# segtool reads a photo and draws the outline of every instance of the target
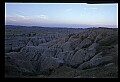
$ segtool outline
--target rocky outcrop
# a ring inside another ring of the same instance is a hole
[[[55,58],[59,58],[60,60],[64,60],[66,55],[67,55],[67,52],[60,52],[60,53],[55,55]]]
[[[7,53],[5,56],[5,62],[6,60],[5,67],[6,72],[7,70],[8,75],[16,76],[15,75],[21,76],[26,73],[27,74],[29,74],[34,73],[35,69],[35,68],[29,60],[24,56],[19,53],[15,52],[9,52],[11,53]]]
[[[92,44],[92,41],[89,39],[88,38],[84,39],[78,46],[77,49],[84,48],[86,48]]]
[[[111,61],[112,61],[113,57],[112,59],[112,56],[108,56],[102,57],[101,54],[103,53],[98,53],[98,54],[94,56],[91,60],[84,63],[79,66],[78,69],[86,69],[90,68],[95,67],[102,64],[105,65],[103,64]]]
[[[80,64],[83,63],[85,55],[85,51],[82,49],[78,50],[72,57],[70,63],[70,65],[75,66]]]
[[[12,47],[12,51],[15,52],[19,52],[21,49],[21,47]]]
[[[42,55],[46,57],[53,57],[57,52],[57,50],[55,49],[50,48],[46,49]]]
[[[78,31],[73,32],[73,28],[71,32],[67,30],[66,33],[64,33],[65,31],[60,30],[59,32],[55,30],[53,31],[54,33],[48,31],[50,30],[40,29],[48,33],[44,34],[43,34],[38,31],[38,35],[36,32],[36,35],[32,36],[28,36],[28,39],[26,36],[22,35],[14,35],[14,37],[10,36],[8,36],[6,37],[5,48],[5,65],[6,69],[5,70],[7,71],[8,75],[16,75],[21,76],[24,74],[28,74],[37,72],[41,74],[41,72],[47,71],[49,72],[60,67],[63,64],[73,68],[74,69],[78,68],[78,69],[82,70],[85,69],[89,69],[95,67],[99,67],[103,66],[108,67],[114,65],[112,64],[117,65],[117,63],[114,63],[117,61],[118,51],[117,36],[116,31],[115,31],[111,29],[95,28],[91,28],[93,29],[84,29],[84,31],[78,33]]]
[[[39,45],[39,41],[38,37],[32,37],[29,41],[27,45],[28,46],[38,46]]]
[[[32,42],[30,40],[27,44],[27,46],[34,46]]]
[[[5,53],[10,53],[8,52],[12,51],[12,47],[11,46],[7,47],[5,45]]]
[[[28,60],[39,60],[39,58],[42,54],[46,48],[47,47],[35,46],[27,46],[23,48],[22,48],[20,52],[21,54],[25,56]]]
[[[71,49],[70,42],[67,42],[63,44],[62,47],[63,51],[65,52],[66,51],[70,51]]]
[[[49,57],[42,57],[41,59],[41,63],[40,68],[42,69],[39,69],[43,71],[46,70],[58,68],[61,64],[65,63],[63,61],[58,59],[59,58]]]

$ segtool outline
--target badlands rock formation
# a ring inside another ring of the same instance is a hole
[[[16,77],[14,76],[20,77],[41,75],[45,75],[48,74],[51,78],[53,73],[53,76],[57,69],[59,69],[63,66],[65,66],[69,67],[74,70],[80,70],[78,71],[85,70],[100,67],[100,68],[104,67],[108,67],[112,63],[116,67],[118,66],[117,60],[118,56],[118,34],[117,29],[107,28],[96,28],[80,29],[60,28],[33,28],[29,28],[28,32],[25,32],[24,36],[20,35],[14,34],[15,29],[11,28],[13,31],[14,36],[9,34],[10,27],[9,30],[6,26],[5,46],[5,73],[6,77]],[[29,33],[30,31],[31,33],[31,29],[35,29],[33,30],[35,34],[30,36]],[[23,29],[23,33],[24,33],[24,29],[23,28],[19,28],[19,29]],[[114,72],[117,73],[117,68]],[[44,30],[44,34],[43,34],[39,32],[43,32]],[[72,77],[76,77],[76,75]],[[104,77],[108,77],[110,76],[106,76]],[[80,77],[79,73],[77,72]],[[51,30],[46,30],[49,29]]]

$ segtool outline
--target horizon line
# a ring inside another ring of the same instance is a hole
[[[48,27],[52,28],[51,27],[55,28],[53,27],[58,28],[101,28],[99,27],[106,28],[117,28],[119,27],[114,27],[102,26],[94,26],[82,27],[72,27],[60,26],[61,27],[56,26],[52,27],[54,26],[38,26],[32,25],[34,26],[22,25],[9,25],[10,26],[19,26],[32,27],[47,27],[50,28]],[[7,25],[5,25],[5,26],[9,26]]]

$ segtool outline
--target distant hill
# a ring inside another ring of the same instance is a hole
[[[22,28],[35,27],[43,27],[41,26],[28,26],[16,25],[5,25],[5,28]]]
[[[68,27],[53,27],[41,26],[28,26],[16,25],[5,25],[5,28],[32,28],[30,27],[39,28],[70,28]]]

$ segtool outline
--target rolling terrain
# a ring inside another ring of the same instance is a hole
[[[37,27],[16,26],[10,26],[6,25],[5,30],[5,77],[13,77],[34,78],[117,78],[118,76],[118,28],[106,28],[102,27],[96,28],[84,28],[86,29],[78,28],[57,28]]]

